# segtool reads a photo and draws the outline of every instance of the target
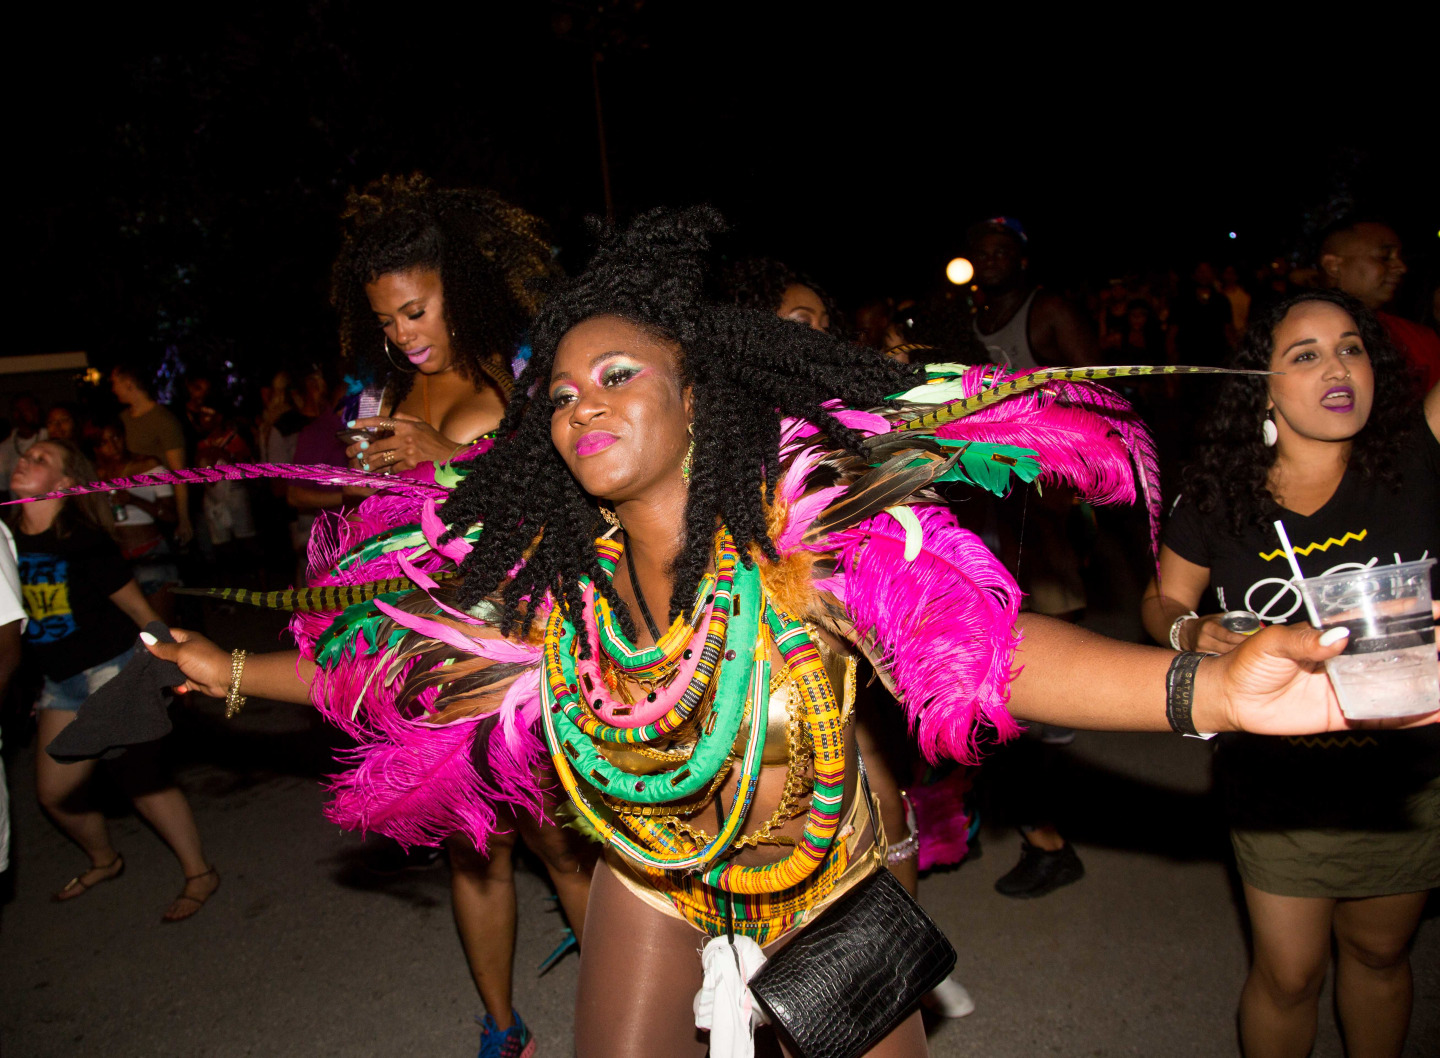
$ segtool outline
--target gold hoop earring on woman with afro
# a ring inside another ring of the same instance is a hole
[[[392,365],[402,372],[411,373],[417,372],[418,368],[407,360],[404,364],[397,362],[391,352],[392,346],[388,339],[388,335],[384,335],[382,339],[383,346],[386,357]]]
[[[694,427],[693,422],[687,425],[687,431],[690,437],[689,444],[681,468],[682,477],[684,482],[688,487],[692,474],[694,450],[695,451]]]

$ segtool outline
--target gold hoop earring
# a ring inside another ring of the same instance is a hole
[[[390,363],[395,366],[397,370],[407,373],[414,373],[418,371],[417,367],[407,361],[403,364],[398,363],[393,356],[391,352],[392,347],[388,340],[388,335],[382,335],[382,341],[385,354]]]
[[[695,446],[693,422],[687,425],[687,431],[691,437],[681,468],[682,477],[685,484],[689,485],[692,475]]]

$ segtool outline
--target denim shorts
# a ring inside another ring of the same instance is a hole
[[[131,658],[136,648],[132,647],[116,657],[101,663],[63,680],[55,681],[46,676],[41,694],[36,704],[35,709],[51,709],[75,711],[93,693],[106,683],[118,675]]]

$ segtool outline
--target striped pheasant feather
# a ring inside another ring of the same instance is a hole
[[[352,585],[336,585],[279,591],[261,592],[247,589],[213,588],[200,589],[180,588],[172,589],[173,594],[195,596],[268,608],[298,612],[322,612],[339,611],[356,604],[368,601],[379,595],[415,590],[418,586],[407,577],[396,577]],[[438,572],[432,575],[438,582],[458,575],[452,572]]]
[[[325,465],[288,465],[242,463],[176,470],[158,469],[130,477],[92,482],[40,496],[6,501],[12,503],[61,498],[91,493],[166,484],[205,485],[223,480],[272,479],[302,480],[338,488],[350,486],[411,494],[419,498],[447,496],[450,490],[443,486],[413,478]]]
[[[1036,370],[1000,383],[972,396],[950,399],[940,407],[898,424],[895,429],[902,431],[927,431],[964,417],[998,402],[1051,382],[1080,382],[1149,375],[1254,374],[1268,374],[1263,371],[1238,371],[1233,369],[1176,365],[1134,365],[1128,366],[1065,367]],[[900,395],[900,399],[922,404],[948,400],[948,391],[953,392],[953,383],[948,380],[917,387]]]

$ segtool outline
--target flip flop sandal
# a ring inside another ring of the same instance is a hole
[[[190,895],[183,890],[172,902],[172,908],[180,901],[187,901],[195,905],[194,909],[183,914],[171,916],[169,909],[162,917],[162,923],[174,923],[187,920],[199,912],[214,893],[218,891],[220,879],[217,869],[212,866],[207,870],[196,875],[184,877],[186,884],[213,875],[216,880],[216,886],[205,897],[195,897]]]
[[[51,898],[56,902],[65,902],[78,898],[99,884],[117,879],[124,871],[123,855],[118,854],[107,864],[95,865],[69,881],[62,889]],[[95,881],[88,883],[84,881],[85,876],[95,871],[109,871],[114,868],[113,873],[106,874]]]

